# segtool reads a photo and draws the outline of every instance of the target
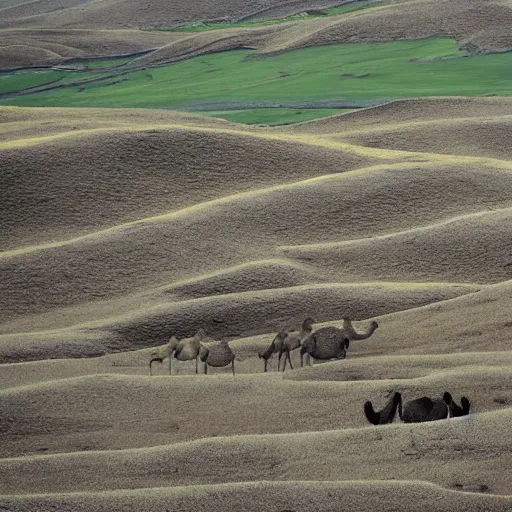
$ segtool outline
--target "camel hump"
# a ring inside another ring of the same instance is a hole
[[[346,338],[343,331],[333,326],[329,326],[315,331],[312,335],[314,341],[315,355],[318,359],[329,358],[333,358],[337,356],[341,349],[344,349],[345,341]]]
[[[235,359],[235,355],[227,341],[223,341],[210,348],[207,358],[207,364],[213,367],[221,367],[226,366],[229,364]]]

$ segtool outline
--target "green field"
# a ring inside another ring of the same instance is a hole
[[[207,116],[218,117],[234,122],[248,124],[255,124],[276,125],[289,124],[311,120],[332,115],[351,112],[355,109],[304,109],[282,108],[261,108],[257,109],[250,109],[226,111],[214,111],[204,112]]]
[[[134,57],[118,57],[120,58],[98,59],[78,59],[66,62],[61,65],[65,66],[67,65],[72,66],[77,66],[89,69],[108,68],[118,66],[125,64],[134,59]]]
[[[263,108],[272,102],[295,102],[313,108],[343,107],[342,102],[384,101],[397,98],[456,95],[458,96],[512,95],[512,53],[471,56],[459,51],[455,41],[440,38],[416,41],[402,41],[374,44],[346,44],[300,49],[268,57],[257,57],[253,51],[242,50],[206,55],[162,67],[115,76],[110,71],[107,78],[91,83],[81,83],[76,86],[10,98],[0,99],[0,104],[27,106],[120,107],[141,107],[207,111],[247,110],[243,116],[244,122],[265,122],[254,108]],[[29,72],[2,76],[10,88],[17,81],[20,90],[33,80]],[[73,73],[62,80],[75,81],[99,76],[98,72],[85,73]],[[62,72],[46,72],[45,77],[50,81]],[[279,118],[273,117],[273,122],[279,122]]]
[[[323,14],[310,13],[304,12],[294,15],[278,19],[257,21],[237,22],[202,22],[192,23],[176,28],[157,28],[151,30],[182,32],[199,32],[230,28],[254,27],[281,24],[287,22],[305,20],[327,16],[338,15],[378,6],[378,4],[368,3],[359,3],[355,4],[350,4],[338,7],[323,10]]]

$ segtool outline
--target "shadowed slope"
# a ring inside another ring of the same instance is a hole
[[[439,124],[439,130],[443,125],[442,120],[458,121],[465,120],[471,123],[472,119],[478,120],[487,117],[492,126],[494,122],[498,122],[506,116],[512,115],[512,98],[501,97],[497,98],[443,97],[432,97],[422,98],[395,100],[380,106],[363,109],[347,114],[320,119],[279,128],[281,132],[298,134],[325,135],[339,138],[350,136],[352,132],[368,134],[374,131],[377,137],[381,130],[394,130],[404,126],[408,128],[430,122]],[[472,156],[485,156],[485,154],[475,151]],[[436,133],[431,132],[429,136],[436,138]],[[429,140],[423,141],[428,149]],[[491,157],[499,157],[492,153]],[[425,151],[422,147],[419,151]]]
[[[288,258],[293,258],[324,268],[329,267],[342,269],[345,276],[354,280],[371,279],[396,280],[398,276],[406,280],[422,279],[427,280],[434,278],[447,281],[495,283],[512,278],[512,261],[510,257],[512,246],[512,208],[459,217],[429,226],[378,237],[341,242],[282,248],[283,254]]]
[[[377,129],[366,132],[350,133],[341,136],[341,140],[373,148],[381,148],[411,151],[421,151],[444,154],[478,155],[508,160],[512,160],[512,150],[508,142],[512,136],[512,104],[508,115],[489,120],[485,118],[469,119],[465,118],[450,120],[435,120],[431,122],[421,122],[417,124],[389,125],[381,129]]]
[[[310,432],[278,435],[218,437],[175,445],[133,450],[63,454],[0,459],[0,471],[3,476],[0,489],[3,494],[24,493],[94,491],[132,487],[159,487],[165,485],[184,485],[226,483],[265,479],[278,480],[340,480],[346,478],[346,468],[351,467],[351,480],[387,478],[405,480],[421,479],[447,487],[482,487],[495,494],[510,494],[511,484],[506,471],[499,469],[510,465],[512,457],[508,449],[512,415],[510,409],[479,414],[476,420],[459,419],[412,425],[395,425],[317,432],[312,439]],[[480,453],[483,442],[492,457],[483,459]],[[30,480],[21,476],[31,474]],[[373,464],[367,464],[369,455]]]
[[[394,508],[398,502],[404,512],[420,509],[425,512],[440,512],[448,509],[454,512],[466,512],[470,510],[491,510],[495,512],[507,512],[512,505],[512,497],[477,494],[478,486],[472,489],[473,493],[461,493],[421,482],[406,481],[402,482],[370,481],[328,482],[311,481],[293,482],[273,482],[261,481],[257,482],[208,486],[204,485],[131,490],[97,493],[15,496],[4,496],[2,500],[5,506],[19,512],[30,512],[34,510],[66,509],[70,512],[82,510],[85,503],[89,512],[127,512],[144,509],[149,512],[159,512],[165,509],[195,512],[205,510],[222,512],[226,510],[256,512],[266,509],[270,503],[278,510],[287,510],[329,512],[339,504],[350,507],[351,512],[367,512],[371,510],[386,510]]]
[[[506,192],[512,176],[510,172],[480,167],[470,174],[465,167],[439,173],[439,167],[407,164],[354,172],[236,195],[131,224],[124,225],[89,236],[50,246],[30,247],[18,252],[4,252],[1,263],[6,275],[6,293],[2,295],[4,314],[36,314],[54,308],[101,299],[113,299],[129,293],[138,292],[245,262],[268,258],[280,246],[309,244],[360,238],[405,229],[450,215],[480,210],[482,202],[498,207],[511,205]],[[506,278],[508,271],[502,252],[507,250],[507,224],[498,224],[487,235],[492,246],[499,249],[493,266],[485,257],[478,257],[476,244],[464,257],[476,268],[445,269],[445,275],[456,274],[466,280],[479,280],[488,268],[496,274],[489,279]],[[463,239],[465,229],[479,228],[480,221],[468,219],[438,229],[448,237],[429,244],[431,248],[448,260],[458,253],[450,238],[453,234]],[[355,268],[335,266],[319,261],[319,269],[334,272],[333,279],[351,280],[355,274],[371,281],[386,274],[372,269],[370,259],[354,261]],[[432,259],[425,250],[423,273],[429,280],[438,281],[441,259]],[[407,280],[405,270],[385,268],[393,262],[383,259],[382,268],[393,281]],[[347,243],[347,247],[373,247],[373,243],[389,245],[396,237]],[[497,221],[508,218],[505,213],[490,213],[484,218]],[[20,223],[10,209],[6,222]],[[35,304],[33,286],[37,281],[39,296]],[[299,257],[300,248],[287,251],[290,256]],[[467,193],[462,195],[461,180],[467,181]],[[475,179],[482,183],[478,188],[471,185]],[[49,212],[59,214],[57,204]],[[27,228],[35,228],[27,217]],[[197,250],[197,239],[201,240],[201,251]],[[45,265],[51,258],[52,266]],[[84,207],[93,206],[85,201]]]
[[[0,30],[0,69],[35,66],[45,66],[58,64],[67,59],[96,56],[112,56],[153,50],[183,36],[177,34],[156,32],[144,32],[136,30],[120,30],[116,31],[94,30],[71,30],[57,27],[53,29]],[[20,26],[18,22],[8,21],[6,16],[10,11],[0,10],[0,24],[7,24],[16,28]],[[23,4],[18,8],[32,10],[35,4],[41,5],[42,1]]]
[[[6,194],[0,202],[3,248],[13,247],[57,239],[68,238],[92,230],[176,210],[230,194],[331,173],[337,173],[378,162],[376,158],[367,158],[332,149],[247,135],[234,130],[228,133],[204,132],[201,128],[202,118],[198,118],[198,127],[165,127],[134,132],[120,131],[52,139],[44,143],[26,147],[12,147],[8,144],[0,149],[0,166],[6,170],[0,179],[0,188]],[[166,117],[171,122],[180,121],[180,115]],[[33,217],[39,218],[37,230],[33,228]],[[137,119],[126,119],[137,129]],[[151,123],[151,114],[146,118]]]
[[[99,355],[114,351],[134,349],[165,343],[171,332],[178,336],[192,335],[200,324],[215,337],[245,336],[258,333],[277,331],[285,318],[302,316],[305,311],[311,311],[321,322],[336,317],[342,312],[365,317],[375,314],[384,314],[451,298],[476,291],[477,287],[437,284],[376,283],[357,285],[334,284],[329,283],[229,294],[186,301],[150,302],[151,298],[140,297],[138,309],[125,311],[119,316],[101,319],[65,329],[19,333],[19,326],[16,333],[0,336],[0,361],[9,362],[60,357],[77,357]],[[68,321],[84,312],[68,312]],[[38,324],[36,318],[26,323],[34,329]],[[11,322],[7,327],[13,331],[19,323]],[[58,309],[52,312],[58,320],[60,313]],[[47,321],[51,326],[52,318],[50,314]]]
[[[420,378],[350,382],[301,382],[281,378],[281,374],[274,373],[245,375],[238,373],[233,380],[230,368],[218,368],[209,376],[195,375],[192,362],[183,362],[181,366],[186,369],[181,376],[147,377],[147,358],[143,370],[144,375],[94,375],[48,382],[0,391],[0,403],[5,414],[1,420],[3,440],[0,452],[2,457],[24,456],[29,454],[148,447],[194,440],[210,436],[228,436],[246,434],[270,434],[315,431],[364,427],[368,425],[361,406],[370,398],[380,404],[388,398],[390,389],[401,391],[405,401],[422,396],[441,396],[445,389],[450,389],[457,402],[462,394],[468,396],[480,415],[485,411],[497,411],[512,400],[512,383],[506,378],[510,371],[510,364],[494,364],[499,358],[499,352],[487,358],[486,365],[470,367],[457,367]],[[272,414],[276,403],[280,403],[280,415]],[[39,492],[34,488],[27,487],[25,492]],[[25,365],[26,369],[37,370],[37,366]],[[491,387],[500,379],[499,390]],[[237,357],[238,347],[233,344],[232,349]],[[116,355],[117,362],[123,360],[123,355]],[[52,408],[45,406],[51,400]]]

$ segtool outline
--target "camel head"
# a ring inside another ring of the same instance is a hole
[[[470,411],[471,405],[469,401],[466,396],[465,398],[464,395],[461,399],[461,406],[457,406],[459,405],[455,403],[457,402],[452,401],[450,407],[452,414],[454,417],[458,417],[468,415]]]
[[[305,318],[302,324],[302,329],[305,331],[309,331],[310,333],[313,329],[313,325],[316,321],[315,319],[309,316]]]
[[[450,393],[448,392],[444,392],[443,397],[443,401],[449,406],[452,404],[453,400],[453,399]]]
[[[465,415],[469,414],[471,406],[470,402],[467,397],[463,396],[461,399],[461,402],[463,415]]]

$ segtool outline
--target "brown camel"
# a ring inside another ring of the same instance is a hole
[[[378,327],[378,323],[373,320],[365,333],[357,333],[353,327],[351,321],[348,317],[343,317],[343,324],[342,328],[331,326],[321,328],[309,335],[303,342],[303,346],[301,350],[301,366],[303,366],[303,355],[307,353],[314,359],[324,360],[337,359],[344,359],[351,340],[360,340],[369,338]]]
[[[154,352],[151,356],[149,364],[150,372],[150,377],[152,374],[152,362],[158,362],[162,363],[167,357],[169,360],[169,375],[172,375],[172,359],[173,357],[181,361],[196,359],[196,375],[198,372],[198,357],[201,346],[200,341],[206,337],[206,333],[203,329],[199,329],[197,333],[192,337],[179,340],[174,336],[171,337],[169,343],[162,353]]]
[[[207,374],[208,366],[215,367],[225,367],[231,363],[233,376],[235,375],[235,367],[234,363],[235,359],[235,355],[232,350],[227,341],[221,341],[213,346],[207,347],[201,345],[199,356],[204,363],[204,373]]]
[[[366,417],[370,423],[376,425],[392,423],[394,421],[398,421],[402,415],[402,397],[399,392],[395,392],[389,399],[387,403],[381,411],[374,411],[372,404],[369,400],[364,405],[364,410]]]
[[[266,350],[265,352],[258,354],[260,358],[264,359],[264,372],[266,372],[268,360],[274,352],[278,351],[278,372],[280,369],[280,362],[283,354],[285,354],[285,359],[283,369],[285,372],[286,362],[288,360],[291,369],[293,369],[290,352],[299,348],[308,335],[312,332],[312,326],[315,321],[312,317],[307,317],[303,322],[300,330],[296,331],[290,331],[282,330],[278,332],[271,344]]]
[[[323,360],[340,359],[344,359],[350,342],[348,337],[346,337],[344,330],[331,326],[322,328],[309,335],[303,343],[300,351],[301,357],[301,368],[303,365],[303,355],[307,354],[314,359]]]

